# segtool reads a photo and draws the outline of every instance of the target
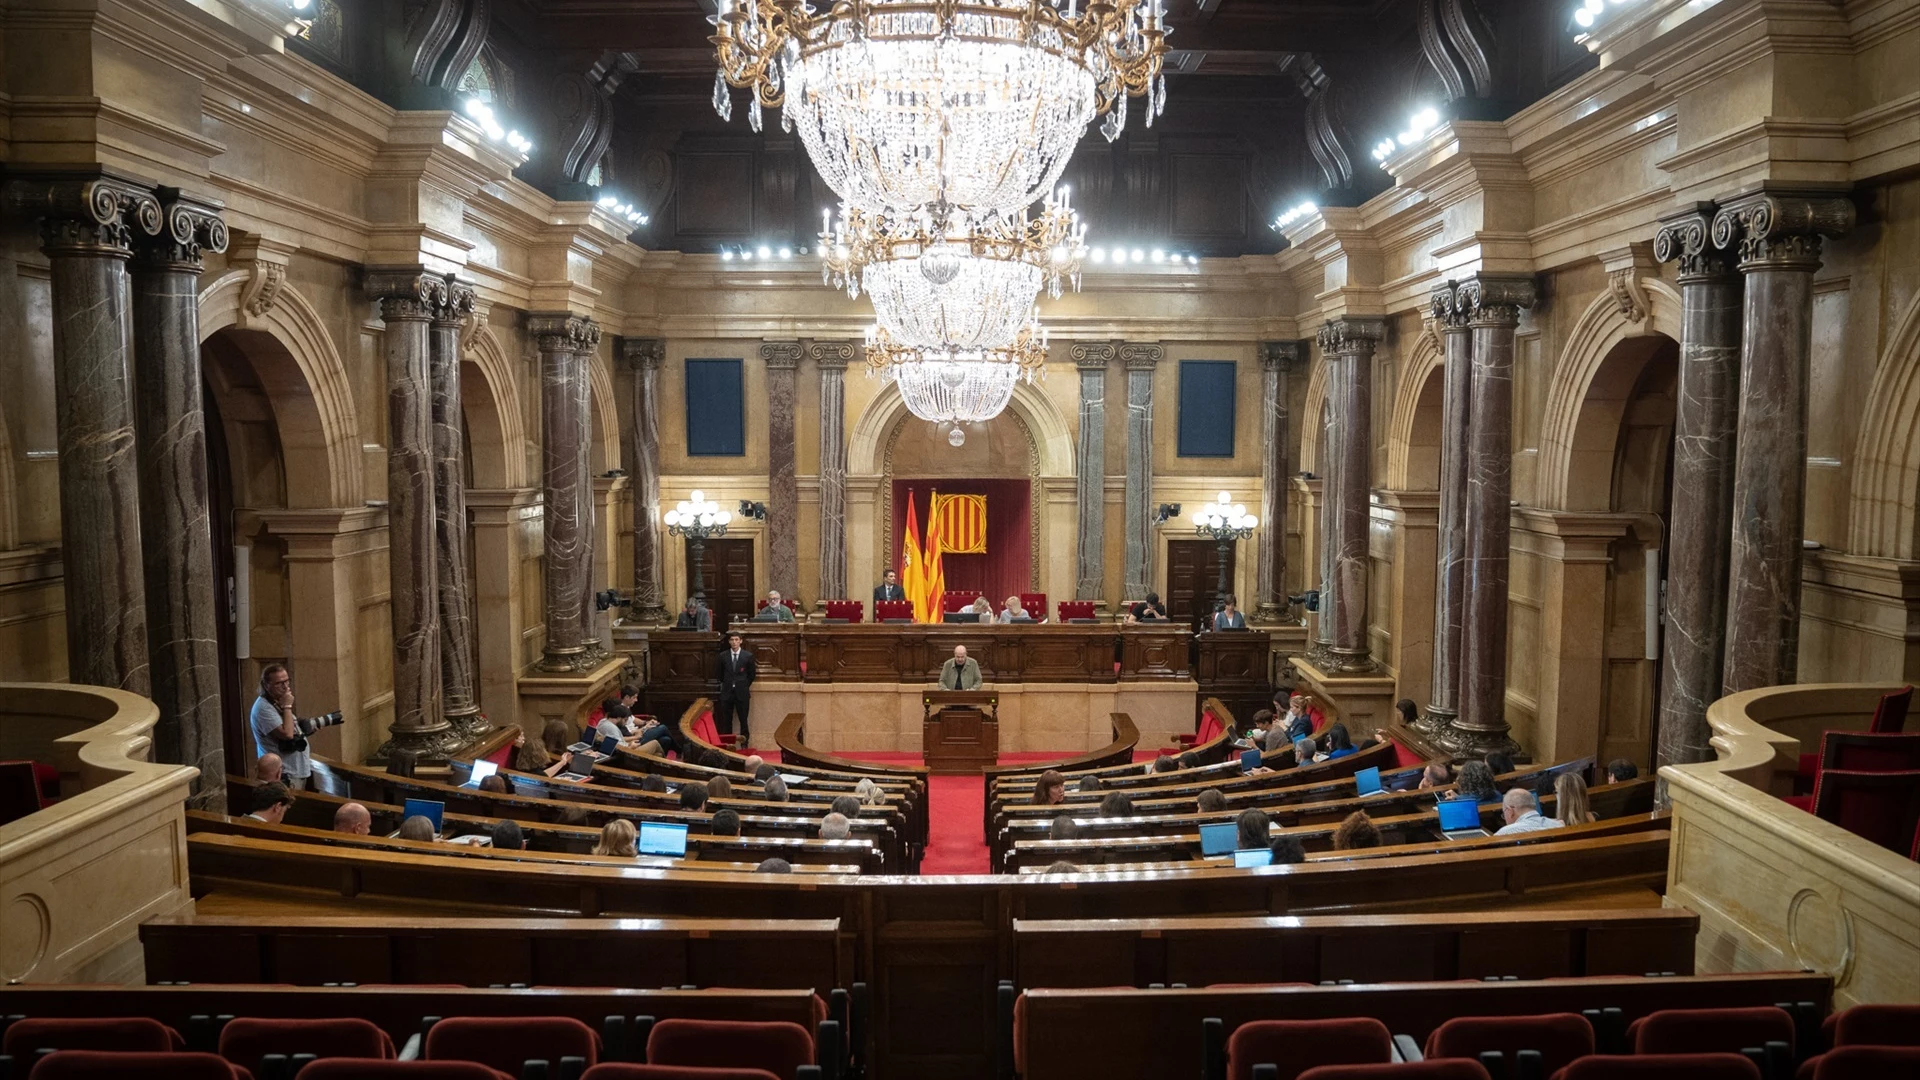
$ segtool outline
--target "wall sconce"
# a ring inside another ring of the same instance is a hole
[[[1182,510],[1181,504],[1175,503],[1161,503],[1154,512],[1154,524],[1158,526],[1173,518],[1180,517]]]
[[[740,516],[763,522],[767,519],[767,508],[765,503],[742,499],[739,503],[738,512]]]

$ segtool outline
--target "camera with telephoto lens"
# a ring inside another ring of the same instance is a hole
[[[342,711],[337,710],[317,717],[296,720],[297,724],[304,734],[311,734],[318,730],[343,723],[344,719]]]

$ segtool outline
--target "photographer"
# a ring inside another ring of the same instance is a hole
[[[260,693],[252,707],[249,720],[255,737],[257,759],[275,753],[282,761],[281,780],[292,790],[309,788],[311,765],[308,737],[315,731],[341,722],[341,714],[337,712],[303,720],[296,717],[289,673],[284,664],[269,664],[261,671]]]

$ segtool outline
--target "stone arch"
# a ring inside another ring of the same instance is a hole
[[[1400,377],[1389,423],[1388,455],[1384,487],[1389,490],[1437,490],[1442,417],[1444,357],[1431,333],[1420,333]]]
[[[1069,477],[1077,475],[1073,432],[1052,402],[1036,387],[1023,381],[1017,384],[1009,407],[1019,418],[1032,438],[1039,460],[1039,476],[1044,477]],[[910,415],[896,385],[888,383],[858,418],[849,435],[848,473],[859,476],[879,476],[885,472],[885,451],[895,426],[901,417]]]
[[[1553,510],[1608,510],[1618,423],[1645,362],[1668,341],[1677,342],[1681,334],[1681,304],[1678,292],[1662,281],[1643,278],[1639,283],[1646,300],[1643,318],[1632,320],[1611,291],[1600,296],[1577,319],[1549,385],[1543,417],[1538,505]],[[1620,363],[1623,358],[1639,362]]]
[[[253,274],[246,270],[233,270],[214,280],[200,293],[199,314],[201,342],[227,330],[256,374],[270,400],[282,451],[289,508],[358,507],[365,503],[360,431],[346,368],[315,309],[291,285],[281,282],[262,311],[249,310],[245,295]]]
[[[1322,475],[1320,462],[1321,448],[1320,430],[1323,426],[1327,399],[1328,362],[1326,356],[1315,349],[1316,358],[1310,366],[1307,385],[1300,415],[1303,422],[1298,471]]]
[[[462,365],[462,403],[471,449],[474,487],[484,489],[529,487],[531,483],[523,416],[512,365],[491,330],[483,327],[469,339]]]
[[[1920,523],[1920,296],[1916,296],[1903,313],[1876,370],[1855,449],[1848,545],[1854,554],[1909,560],[1920,550]]]
[[[607,366],[597,352],[588,357],[588,365],[591,394],[591,473],[598,477],[611,469],[621,467],[620,430],[613,384]]]

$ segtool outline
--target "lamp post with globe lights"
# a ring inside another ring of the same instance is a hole
[[[709,538],[724,535],[732,518],[732,513],[721,508],[717,502],[705,499],[703,490],[695,490],[690,493],[690,499],[680,501],[662,516],[669,534],[687,538],[693,573],[693,596],[704,598],[704,583],[703,562],[704,542]]]
[[[1190,516],[1200,534],[1215,539],[1219,550],[1218,564],[1219,568],[1214,608],[1215,612],[1223,610],[1225,597],[1229,590],[1228,569],[1229,558],[1234,541],[1249,538],[1259,523],[1257,516],[1246,512],[1244,504],[1233,504],[1230,492],[1220,491],[1216,502],[1202,505]]]

